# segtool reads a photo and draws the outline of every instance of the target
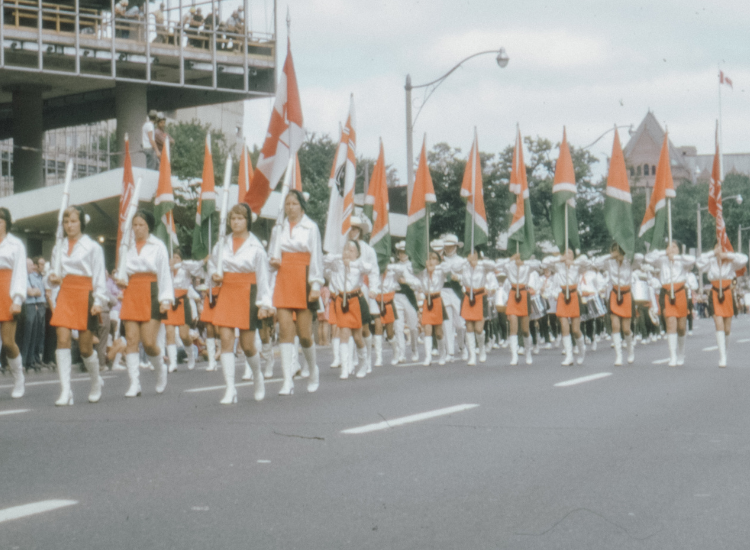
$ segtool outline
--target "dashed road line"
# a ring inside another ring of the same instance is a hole
[[[604,378],[609,376],[614,373],[608,372],[603,372],[599,373],[577,378],[561,382],[554,384],[555,387],[567,387]]]
[[[668,358],[666,359],[662,359],[653,361],[652,363],[655,364],[665,364],[669,362],[671,360]]]
[[[183,389],[184,393],[193,393],[211,391],[222,389],[226,389],[226,384],[221,385],[195,388],[184,390]],[[244,382],[236,383],[234,387],[242,387],[255,385],[253,381]],[[284,380],[281,378],[273,378],[271,379],[265,380],[265,384],[271,383],[280,382]]]
[[[60,508],[78,504],[78,502],[73,500],[56,500],[47,500],[13,507],[0,510],[0,523],[54,510]]]
[[[0,411],[0,416],[18,414],[28,412],[32,409],[16,409],[14,410],[10,410]]]
[[[714,351],[718,350],[718,346],[708,346],[710,347],[703,348],[702,351],[706,352],[710,351]]]
[[[31,382],[27,382],[24,384],[26,387],[33,386],[60,384],[59,379],[53,380],[39,381]],[[71,382],[80,382],[85,381],[90,382],[90,378],[88,375],[84,377],[71,379]],[[7,385],[0,385],[0,389],[7,389],[15,387],[12,383]],[[105,380],[109,379],[116,378],[116,376],[112,375],[110,376],[102,376],[102,379]]]
[[[411,423],[417,422],[468,410],[478,407],[478,404],[463,404],[445,408],[416,414],[376,423],[348,429],[340,431],[343,434],[352,435],[368,433],[375,431],[383,430]]]

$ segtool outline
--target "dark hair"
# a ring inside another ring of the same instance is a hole
[[[38,265],[39,261],[40,260],[44,259],[42,255],[36,255],[31,258],[33,264]]]
[[[361,255],[361,250],[359,242],[355,240],[349,240],[348,239],[347,244],[350,243],[354,244],[357,250],[357,257],[359,258]]]
[[[67,216],[69,216],[71,210],[75,210],[77,212],[80,223],[80,229],[82,234],[85,230],[86,222],[85,217],[85,213],[82,207],[78,205],[70,205],[66,210],[64,214],[63,219]]]
[[[176,247],[172,252],[172,256],[174,257],[176,255],[180,257],[180,259],[183,259],[183,257],[182,253],[179,248],[180,247]]]
[[[440,254],[440,253],[433,249],[430,249],[429,253],[428,254],[428,260],[430,259],[433,254],[437,256],[439,262],[442,262],[442,258]]]
[[[295,189],[289,189],[287,197],[292,194],[296,196],[303,212],[306,213],[306,202],[302,193],[302,192],[299,191]],[[282,205],[282,209],[283,207],[285,205]]]
[[[154,231],[155,224],[155,220],[154,215],[150,212],[146,210],[142,209],[138,209],[133,217],[139,217],[143,219],[147,224],[150,234]]]
[[[626,254],[625,253],[621,246],[617,242],[613,242],[610,247],[610,253],[616,252],[623,256]]]
[[[6,232],[10,232],[12,228],[13,223],[12,221],[12,217],[9,210],[4,207],[0,207],[0,219],[5,220],[6,228]]]
[[[231,214],[234,213],[242,215],[245,217],[246,221],[247,230],[250,231],[252,226],[252,213],[249,205],[243,202],[239,202],[231,208],[229,213],[231,219]]]

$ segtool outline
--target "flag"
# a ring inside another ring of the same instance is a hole
[[[488,227],[483,196],[483,184],[482,171],[478,149],[478,140],[476,130],[468,161],[465,168],[460,194],[466,201],[467,210],[466,214],[464,242],[469,243],[471,252],[478,246],[486,243],[488,239]]]
[[[635,240],[634,223],[632,209],[632,201],[625,162],[617,128],[615,126],[615,134],[608,175],[604,208],[605,222],[611,238],[621,247],[628,257],[632,259],[635,249]]]
[[[408,222],[405,249],[410,258],[415,273],[423,271],[428,257],[430,204],[436,202],[436,198],[433,184],[426,159],[426,137],[424,138],[418,167],[409,203]]]
[[[517,250],[523,260],[529,259],[533,254],[535,246],[534,228],[530,204],[530,198],[525,164],[523,154],[523,143],[519,127],[514,150],[509,187],[512,192],[516,194],[516,201],[511,210],[513,217],[508,232],[507,240],[516,242],[515,248],[508,244],[507,248],[513,253]]]
[[[666,131],[658,163],[654,188],[639,231],[639,236],[650,242],[651,249],[664,248],[664,232],[667,222],[667,200],[676,197],[671,171],[670,163],[668,134]]]
[[[723,71],[719,70],[719,82],[720,84],[724,84],[728,85],[733,91],[733,84],[732,80],[728,77],[724,75]]]
[[[365,198],[364,211],[372,223],[372,230],[369,243],[373,248],[377,255],[380,272],[384,272],[390,260],[391,252],[391,239],[389,221],[389,202],[383,144],[381,140],[379,155],[372,174],[367,194]]]
[[[350,101],[350,108],[346,124],[342,130],[339,144],[329,180],[330,196],[323,247],[326,252],[341,254],[348,237],[348,233],[351,227],[350,222],[354,207],[354,194],[356,171],[356,125],[353,96]]]
[[[556,166],[552,192],[551,226],[556,244],[562,253],[569,247],[578,250],[580,245],[576,212],[576,189],[575,174],[570,151],[567,141],[565,128],[564,127],[563,140],[560,146],[560,151]],[[568,239],[566,244],[565,235],[565,225],[566,209],[568,224]]]
[[[300,168],[298,154],[295,153],[295,177],[293,187],[296,191],[302,192],[302,185],[301,170]]]
[[[173,211],[175,204],[173,190],[171,182],[171,167],[170,162],[169,139],[164,142],[161,158],[158,185],[156,195],[154,202],[154,215],[156,223],[154,234],[164,242],[171,254],[174,246],[180,246],[177,238],[173,215]]]
[[[218,232],[218,222],[214,219],[211,223],[211,217],[215,218],[216,204],[214,170],[211,147],[210,133],[207,133],[204,151],[204,158],[200,196],[197,204],[195,225],[192,242],[192,258],[197,260],[203,259],[211,253],[211,247]],[[242,166],[240,172],[240,181],[242,178]]]
[[[239,163],[238,184],[238,201],[244,201],[250,188],[250,183],[253,179],[254,175],[249,151],[246,143],[243,142]]]
[[[117,256],[115,265],[119,265],[119,253],[122,236],[123,227],[126,221],[128,207],[135,189],[135,184],[132,169],[132,163],[129,148],[129,140],[126,133],[125,140],[125,147],[123,169],[123,184],[122,193],[120,197],[119,210],[119,219],[117,237],[116,254]]]
[[[290,45],[288,40],[288,52],[279,81],[274,105],[266,136],[249,189],[245,196],[244,200],[256,214],[260,214],[262,207],[284,173],[291,157],[297,152],[305,137],[301,105]]]

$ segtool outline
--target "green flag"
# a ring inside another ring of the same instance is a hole
[[[626,254],[628,258],[632,259],[635,249],[635,235],[632,208],[632,200],[624,157],[617,131],[615,127],[615,135],[607,182],[604,210],[606,226],[612,239],[619,245]]]
[[[576,193],[575,173],[565,131],[560,148],[560,154],[556,166],[552,192],[551,225],[556,244],[562,253],[569,247],[575,250],[580,249],[575,199]],[[567,217],[567,244],[566,241],[566,230],[565,221]]]

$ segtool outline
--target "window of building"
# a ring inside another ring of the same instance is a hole
[[[652,165],[651,170],[652,175],[656,175],[656,166],[654,165]]]
[[[642,174],[642,167],[639,165],[637,168],[637,176],[641,176]]]
[[[648,164],[644,164],[643,169],[644,176],[648,176],[649,174],[649,166]]]

